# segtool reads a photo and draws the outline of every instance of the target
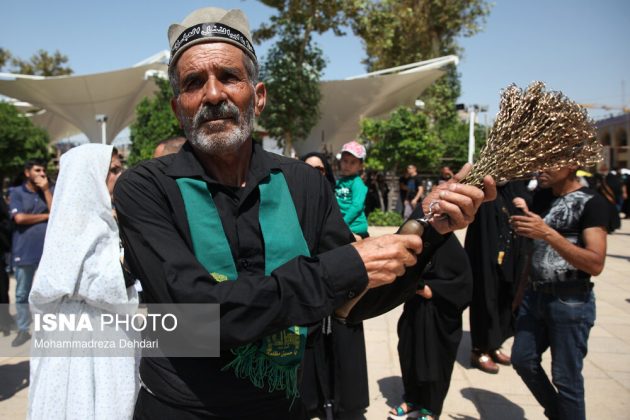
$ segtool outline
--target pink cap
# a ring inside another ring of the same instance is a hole
[[[352,142],[345,143],[342,148],[341,153],[345,152],[349,153],[357,158],[364,160],[366,156],[366,151],[365,147],[356,141],[350,141]]]

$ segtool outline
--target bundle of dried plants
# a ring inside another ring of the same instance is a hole
[[[513,84],[504,89],[501,96],[499,113],[488,137],[487,142],[471,172],[463,182],[470,185],[481,186],[483,177],[489,174],[497,181],[524,179],[529,178],[531,174],[545,168],[557,168],[575,165],[582,167],[591,167],[601,160],[601,146],[596,139],[593,121],[588,116],[586,110],[560,92],[554,91],[546,91],[544,83],[538,81],[533,83],[524,91]]]

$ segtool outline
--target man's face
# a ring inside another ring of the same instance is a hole
[[[538,175],[538,185],[542,188],[550,188],[566,180],[575,172],[576,168],[572,167],[564,167],[557,169],[545,169],[541,171]]]
[[[106,183],[110,196],[112,196],[115,184],[117,181],[123,170],[122,164],[119,156],[116,154],[112,156],[108,172],[106,179]]]
[[[195,148],[210,155],[234,152],[249,139],[253,130],[254,116],[258,116],[264,107],[266,95],[264,85],[259,82],[255,87],[249,80],[244,62],[245,56],[241,49],[226,43],[207,43],[192,46],[184,52],[176,63],[179,80],[180,95],[171,101],[171,105],[187,137]]]
[[[447,180],[453,177],[453,173],[449,167],[442,167],[440,171],[441,177],[443,179]]]
[[[417,172],[417,168],[413,165],[409,165],[406,170],[407,171],[407,175],[411,176],[415,176]]]
[[[24,172],[26,178],[33,183],[39,178],[45,178],[46,176],[46,171],[44,167],[39,165],[33,165],[30,169],[26,169]]]

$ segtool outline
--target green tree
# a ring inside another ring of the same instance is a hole
[[[311,41],[313,33],[322,34],[331,29],[338,36],[346,35],[341,28],[347,23],[345,11],[347,1],[339,0],[260,0],[260,2],[279,11],[276,15],[271,16],[268,23],[263,23],[253,34],[254,41],[258,43],[283,34],[285,27],[295,27],[300,29],[302,44],[301,50],[306,51]]]
[[[29,60],[25,60],[18,58],[12,58],[11,61],[13,68],[12,72],[22,74],[45,76],[53,76],[70,75],[74,72],[70,67],[65,64],[69,61],[67,56],[61,53],[57,50],[52,54],[40,48]]]
[[[450,166],[453,170],[457,170],[467,162],[468,154],[469,122],[466,121],[456,120],[452,124],[445,126],[440,129],[438,134],[445,147],[442,163]],[[475,124],[475,147],[474,158],[478,155],[486,140],[486,127],[478,124]]]
[[[136,106],[136,120],[130,127],[130,137],[132,144],[130,153],[128,158],[129,164],[133,165],[143,160],[150,159],[156,146],[161,141],[176,136],[184,136],[183,130],[180,128],[179,123],[171,109],[170,102],[173,95],[168,80],[156,77],[154,78],[157,88],[156,95],[152,98],[145,98]]]
[[[446,73],[429,87],[422,96],[425,103],[425,111],[439,129],[446,128],[458,122],[456,106],[457,100],[461,94],[461,84],[459,78],[459,74],[454,65],[449,65],[446,69]]]
[[[351,19],[354,32],[363,39],[367,56],[364,61],[369,71],[374,71],[451,54],[461,54],[462,50],[457,43],[457,37],[469,37],[480,31],[483,23],[490,10],[490,5],[484,0],[384,0],[376,2],[369,0],[355,0],[347,5],[347,12]],[[454,105],[460,94],[460,86],[459,77],[454,66],[449,67],[445,76],[434,83],[422,96],[426,104],[425,111],[437,124],[450,124],[456,116]]]
[[[347,12],[351,19],[354,32],[364,40],[367,57],[364,61],[370,71],[382,69],[437,57],[446,54],[456,54],[461,52],[461,48],[456,44],[459,36],[470,37],[481,30],[481,25],[490,10],[490,5],[484,0],[384,0],[376,2],[369,0],[355,0],[348,3]]]
[[[4,71],[5,66],[9,63],[12,57],[12,56],[9,50],[2,48],[0,48],[0,71]]]
[[[26,160],[38,158],[48,160],[50,159],[49,145],[49,139],[46,131],[34,125],[29,118],[20,113],[16,107],[6,102],[0,102],[0,180],[7,176],[14,176],[22,170],[23,165]]]
[[[267,56],[261,67],[261,79],[265,81],[268,94],[268,99],[266,107],[259,119],[259,123],[269,132],[270,136],[276,138],[284,147],[284,155],[290,155],[293,142],[305,139],[320,118],[319,104],[321,99],[321,94],[319,86],[320,76],[325,64],[321,50],[309,43],[304,50],[299,32],[295,27],[289,27],[284,30],[281,39],[269,49]]]
[[[484,0],[384,0],[376,2],[369,0],[355,0],[347,4],[347,14],[351,21],[353,30],[364,42],[367,57],[364,61],[369,72],[452,54],[461,54],[462,50],[457,43],[457,38],[471,36],[480,31],[483,23],[490,10],[490,5]],[[455,103],[461,92],[459,76],[454,66],[449,66],[446,70],[446,74],[425,91],[421,97],[425,103],[422,113],[429,117],[429,123],[425,128],[428,135],[436,136],[447,143],[442,146],[442,152],[455,156],[456,162],[460,161],[461,153],[456,142],[451,140],[461,128],[456,114]],[[408,109],[406,113],[413,114],[414,110]]]
[[[409,164],[414,164],[422,171],[435,169],[439,166],[445,150],[445,144],[441,142],[437,134],[431,125],[428,116],[420,112],[415,112],[406,107],[400,107],[393,112],[388,119],[364,119],[361,124],[361,137],[368,148],[368,156],[366,160],[366,166],[377,171],[390,170],[397,172],[399,168]]]
[[[331,29],[336,35],[345,35],[341,29],[346,22],[345,2],[341,0],[261,0],[262,3],[277,10],[277,14],[272,17],[252,34],[256,43],[276,37],[277,43],[270,49],[261,69],[261,76],[267,86],[269,98],[268,104],[260,119],[260,124],[284,146],[284,153],[289,155],[293,142],[305,139],[320,118],[319,106],[321,98],[319,83],[325,64],[321,50],[313,44],[313,35],[324,33]]]

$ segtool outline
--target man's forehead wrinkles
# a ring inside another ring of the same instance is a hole
[[[178,63],[181,72],[190,69],[202,69],[211,66],[226,66],[238,68],[244,67],[243,58],[243,53],[237,48],[230,48],[231,46],[223,44],[217,44],[221,46],[212,46],[208,49],[208,44],[193,47],[182,55]]]
[[[218,73],[223,72],[233,74],[243,74],[246,70],[235,63],[226,61],[214,60],[211,62],[200,62],[198,61],[189,65],[184,65],[180,70],[180,75],[183,77],[196,74],[203,73],[210,71],[214,73]]]

